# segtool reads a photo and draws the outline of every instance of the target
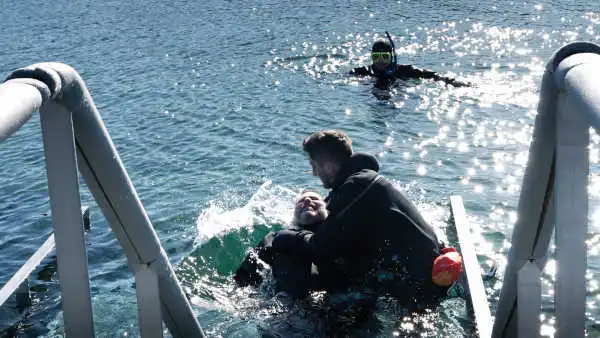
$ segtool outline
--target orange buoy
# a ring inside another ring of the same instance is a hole
[[[457,281],[462,271],[462,257],[453,247],[450,247],[442,249],[442,254],[435,259],[432,270],[432,279],[434,283],[439,286],[450,286],[456,281]]]

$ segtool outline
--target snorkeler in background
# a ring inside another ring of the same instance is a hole
[[[420,69],[411,65],[401,65],[397,64],[397,56],[393,42],[388,32],[386,32],[387,39],[380,39],[376,40],[372,47],[371,57],[372,61],[372,65],[355,68],[350,72],[351,75],[360,76],[370,76],[376,78],[377,81],[375,87],[379,89],[388,89],[398,79],[406,80],[409,79],[432,79],[436,81],[441,81],[452,86],[459,87],[470,86],[470,84],[451,78],[438,75],[437,73],[429,70]]]

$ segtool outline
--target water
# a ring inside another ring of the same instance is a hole
[[[228,277],[247,249],[272,227],[280,227],[290,220],[293,192],[308,187],[319,188],[318,180],[305,172],[310,168],[300,149],[301,140],[316,129],[341,128],[350,133],[356,149],[378,155],[383,173],[406,191],[443,235],[449,213],[448,196],[462,194],[477,241],[476,246],[483,268],[497,261],[503,271],[533,124],[541,76],[546,61],[561,45],[578,40],[600,43],[600,6],[595,0],[564,4],[558,1],[484,1],[477,4],[461,1],[369,1],[301,3],[261,2],[138,1],[71,2],[64,0],[42,3],[27,0],[2,4],[1,23],[0,73],[41,61],[62,61],[75,67],[85,80],[162,243],[190,295],[200,322],[210,336],[252,337],[262,330],[276,330],[281,308],[257,294],[233,289]],[[4,284],[51,232],[39,121],[36,117],[0,148],[0,284]],[[96,335],[100,336],[138,335],[134,284],[121,249],[87,192],[83,192],[84,203],[92,206],[93,229],[87,235]],[[409,63],[477,84],[474,88],[453,88],[430,82],[408,81],[395,88],[389,101],[379,101],[373,96],[371,82],[346,76],[345,72],[368,61],[369,46],[387,30],[395,37],[400,63]],[[7,308],[0,309],[0,331],[18,322],[20,336],[60,336],[63,331],[56,269],[50,259],[32,276],[33,306],[24,318]],[[593,135],[591,149],[590,216],[588,274],[587,328],[589,336],[599,336],[600,218],[598,159],[600,137]],[[462,336],[468,328],[463,302],[451,301],[440,311],[442,332],[450,336]],[[552,288],[556,266],[551,258],[543,279],[543,335],[553,337]],[[379,311],[385,328],[381,336],[392,333],[395,312],[384,308]],[[496,306],[502,280],[486,283],[492,310]]]

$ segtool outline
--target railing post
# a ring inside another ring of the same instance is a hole
[[[511,244],[500,297],[496,310],[492,338],[516,337],[518,333],[518,309],[521,304],[517,298],[519,270],[532,258],[538,258],[547,252],[552,234],[554,218],[547,215],[553,206],[552,200],[553,168],[556,139],[556,120],[554,115],[556,90],[550,74],[546,72],[542,84],[541,95],[532,139],[529,150],[529,157],[522,183],[522,187],[518,204],[518,218],[515,224],[510,238]]]
[[[588,152],[589,138],[589,123],[583,114],[577,110],[568,94],[561,93],[558,100],[557,123],[556,170],[555,182],[556,216],[556,254],[558,270],[555,288],[555,303],[557,338],[564,337],[572,338],[585,336],[585,306],[586,294],[585,275],[587,263],[587,255],[585,243],[585,237],[587,232],[588,202],[587,190],[589,167],[589,156]]]
[[[92,309],[90,297],[88,268],[83,226],[82,221],[76,158],[76,154],[71,113],[61,105],[52,101],[46,104],[41,108],[40,113],[48,180],[48,185],[56,245],[57,260],[63,308],[65,331],[67,337],[94,337]]]
[[[533,260],[528,262],[519,270],[518,275],[517,297],[519,305],[517,309],[517,325],[518,337],[536,338],[540,336],[540,322],[539,318],[541,309],[541,283],[540,279],[541,271]]]
[[[138,303],[139,322],[141,337],[146,338],[163,337],[162,317],[161,312],[160,292],[157,273],[147,264],[138,264],[133,268],[135,269],[136,291]]]

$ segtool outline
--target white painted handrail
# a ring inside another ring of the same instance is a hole
[[[0,141],[4,140],[21,127],[38,109],[41,117],[56,248],[66,335],[70,337],[90,337],[94,336],[87,262],[80,211],[80,205],[77,169],[79,170],[124,250],[136,278],[141,331],[143,336],[162,336],[162,325],[156,318],[162,318],[173,337],[204,337],[203,332],[196,318],[132,184],[83,80],[75,70],[65,64],[55,63],[45,63],[15,70],[0,87]]]
[[[41,262],[45,258],[53,251],[55,247],[54,234],[51,234],[35,253],[28,260],[9,280],[2,288],[0,291],[0,306],[4,304],[9,297],[16,292],[22,283],[26,281],[28,277]]]
[[[600,132],[600,47],[594,44],[577,42],[563,47],[549,60],[543,79],[535,127],[518,207],[518,219],[512,234],[512,243],[500,298],[494,321],[492,337],[531,337],[531,323],[539,323],[539,297],[522,299],[523,295],[538,292],[539,287],[531,278],[544,268],[547,259],[549,243],[554,230],[556,237],[556,247],[557,271],[555,292],[556,337],[584,337],[586,288],[585,283],[586,258],[585,237],[587,232],[588,202],[587,190],[589,166],[589,126]],[[529,301],[536,302],[525,307],[519,305]]]

